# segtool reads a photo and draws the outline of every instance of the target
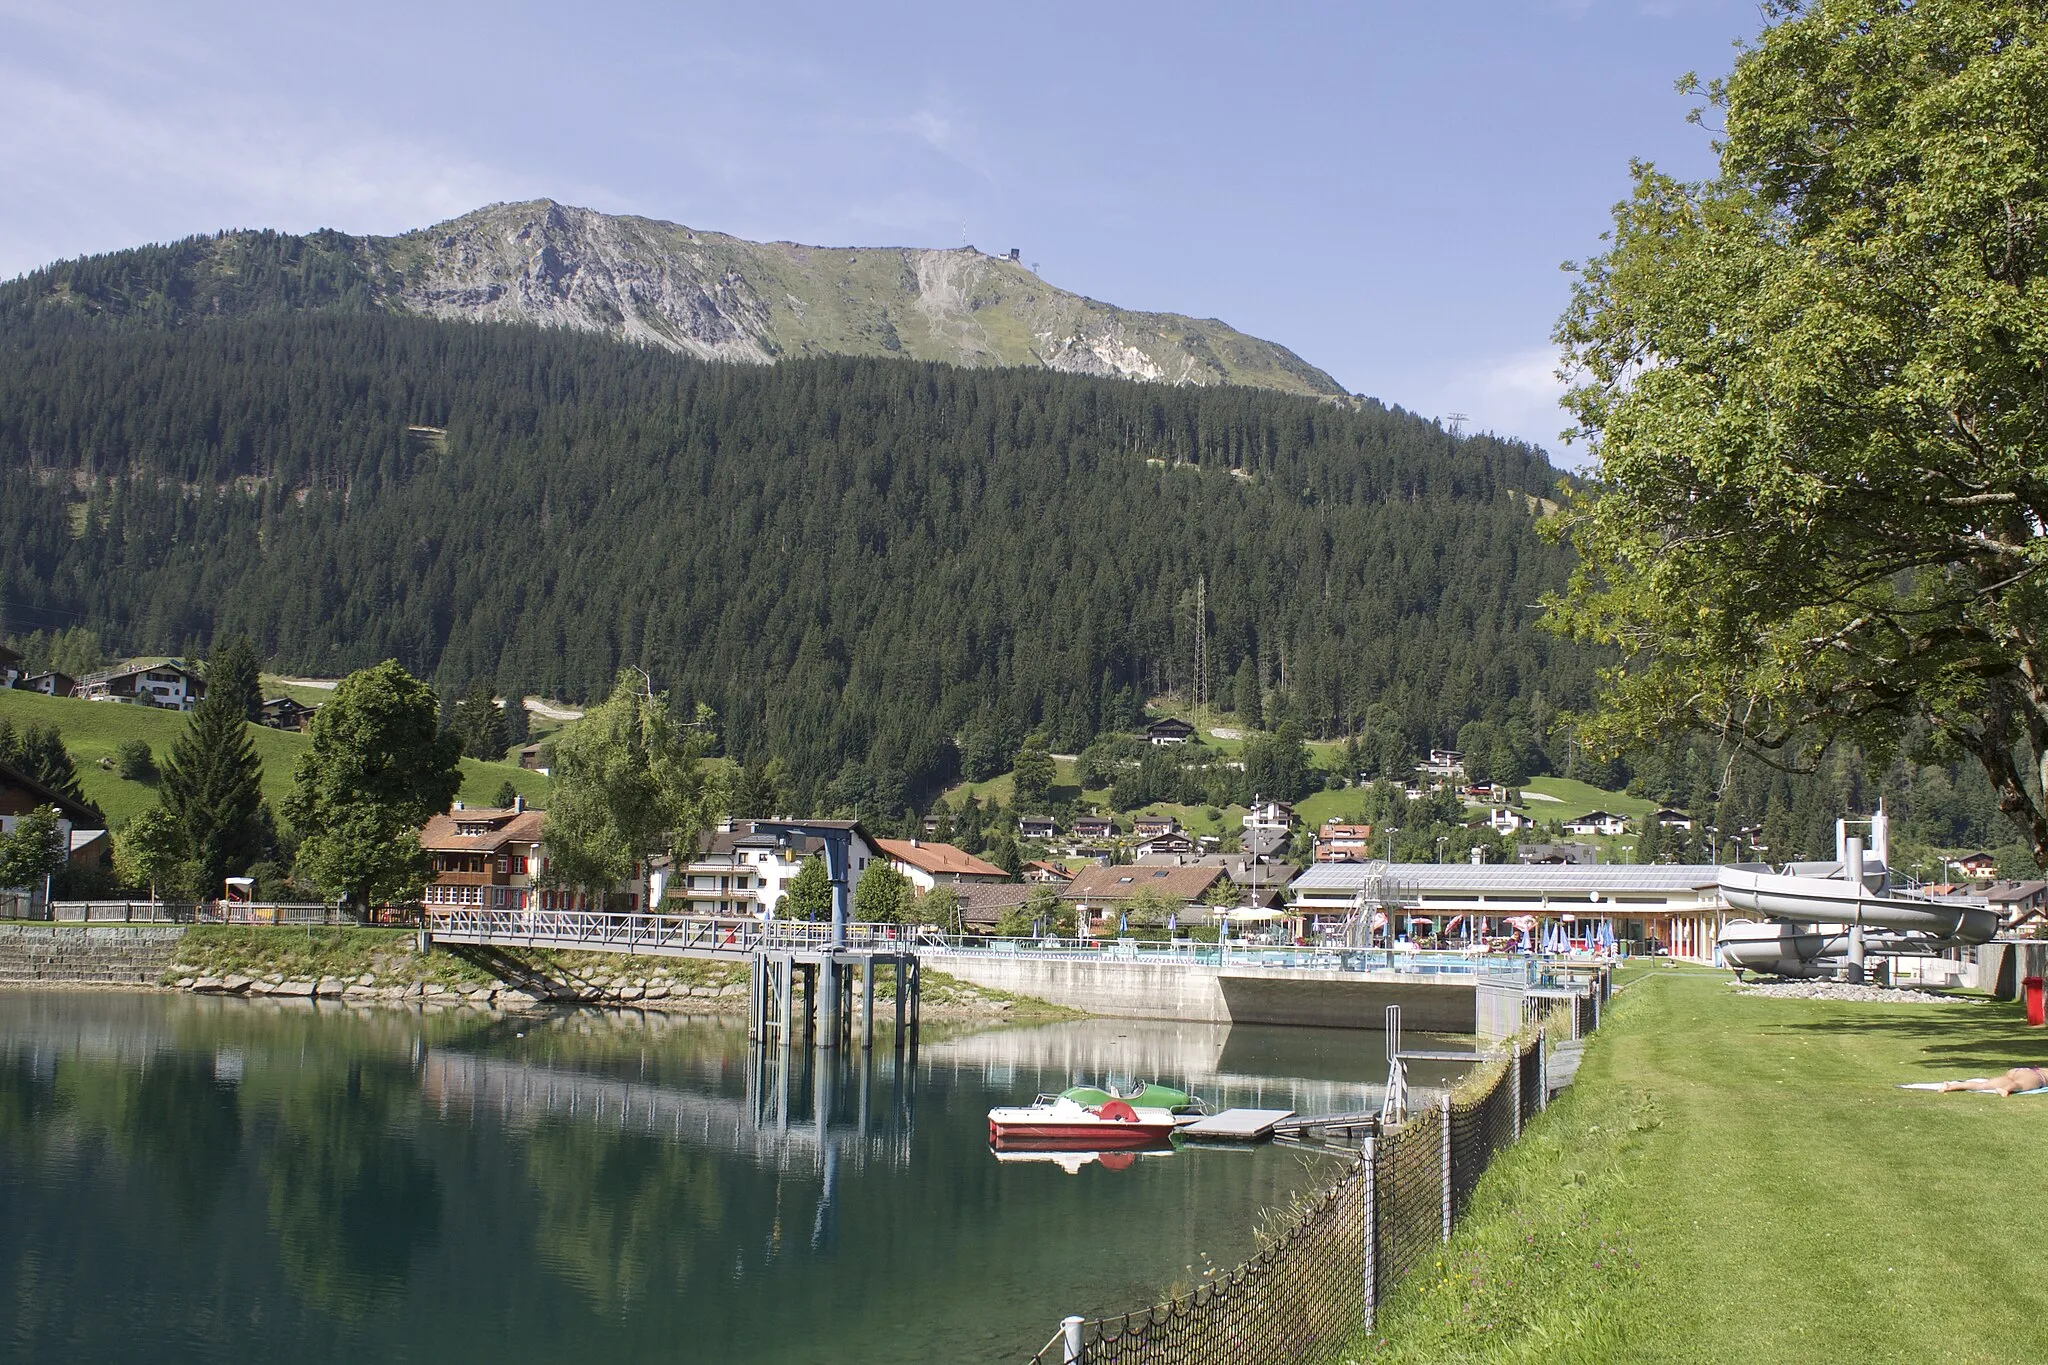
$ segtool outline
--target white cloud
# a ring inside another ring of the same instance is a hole
[[[1571,424],[1569,414],[1557,404],[1567,388],[1556,376],[1560,356],[1554,347],[1538,346],[1467,362],[1454,362],[1430,372],[1413,373],[1398,382],[1406,396],[1395,399],[1411,410],[1448,419],[1453,412],[1466,415],[1465,432],[1490,431],[1543,447],[1559,465],[1579,467],[1588,461],[1583,446],[1565,446],[1559,434]]]

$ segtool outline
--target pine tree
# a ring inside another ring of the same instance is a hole
[[[506,717],[487,684],[480,681],[472,684],[456,707],[450,729],[459,737],[464,756],[489,761],[503,761],[508,745]]]
[[[1261,692],[1255,660],[1248,656],[1240,664],[1234,684],[1234,708],[1239,726],[1251,730],[1261,729],[1265,726]]]
[[[195,892],[204,899],[220,895],[225,877],[243,873],[261,852],[261,766],[248,732],[248,697],[255,692],[253,656],[245,640],[230,641],[209,663],[208,675],[222,677],[224,686],[209,686],[173,747],[161,775],[158,798],[182,834],[185,853],[192,866]]]
[[[261,721],[261,694],[258,661],[248,636],[244,634],[233,637],[215,649],[207,662],[205,670],[206,691],[209,698],[218,696],[248,721]]]

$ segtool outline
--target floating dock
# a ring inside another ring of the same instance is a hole
[[[1187,1137],[1222,1141],[1255,1142],[1269,1138],[1278,1124],[1292,1117],[1294,1110],[1234,1108],[1198,1120],[1179,1129]]]

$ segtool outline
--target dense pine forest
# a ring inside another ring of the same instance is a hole
[[[1565,572],[1564,554],[1536,537],[1532,506],[1559,478],[1539,453],[1487,437],[1457,439],[1415,416],[1235,389],[1178,389],[1039,373],[849,359],[727,367],[558,332],[341,313],[288,315],[258,314],[157,329],[100,323],[74,310],[13,312],[0,336],[0,445],[5,513],[0,588],[9,633],[89,624],[111,651],[199,652],[218,632],[247,631],[277,669],[330,674],[392,656],[454,692],[471,681],[571,698],[600,696],[622,664],[719,713],[722,743],[737,758],[781,757],[803,787],[871,783],[874,809],[897,810],[955,774],[963,735],[999,752],[1034,729],[1065,752],[1132,720],[1146,695],[1228,695],[1246,671],[1305,734],[1335,736],[1370,728],[1409,749],[1453,741],[1466,723],[1543,713],[1586,696],[1593,660],[1537,629],[1532,603]]]

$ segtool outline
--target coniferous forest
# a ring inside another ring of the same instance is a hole
[[[200,653],[217,632],[247,632],[275,669],[329,675],[392,656],[453,693],[480,678],[511,694],[600,697],[621,665],[639,665],[684,701],[714,707],[725,751],[745,760],[779,756],[806,791],[866,789],[868,809],[898,810],[956,774],[962,740],[1002,752],[1033,730],[1065,752],[1133,721],[1145,696],[1202,691],[1227,701],[1247,668],[1269,696],[1267,723],[1292,718],[1309,736],[1370,732],[1387,757],[1454,740],[1472,719],[1522,724],[1587,695],[1593,659],[1539,630],[1532,604],[1564,575],[1566,553],[1538,539],[1532,507],[1559,479],[1540,453],[1489,437],[1455,438],[1412,414],[1235,389],[1179,389],[1045,373],[836,358],[729,367],[560,332],[339,312],[202,319],[168,328],[9,305],[0,298],[0,490],[5,492],[0,594],[7,632],[91,625],[112,652]]]

